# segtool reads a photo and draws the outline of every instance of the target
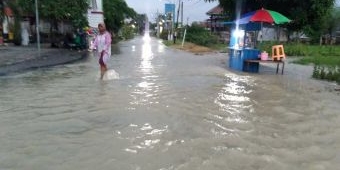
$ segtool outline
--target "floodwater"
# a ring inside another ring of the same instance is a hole
[[[107,76],[103,81],[99,81],[99,71],[96,59],[90,56],[87,60],[73,64],[41,69],[0,77],[0,170],[73,170],[77,169],[88,170],[197,170],[321,170],[340,169],[340,95],[328,89],[328,84],[310,79],[299,67],[288,64],[284,75],[275,75],[275,68],[263,67],[260,74],[251,74],[232,71],[227,66],[227,55],[222,53],[213,53],[197,55],[165,47],[160,40],[138,37],[132,40],[119,43],[115,51],[120,50],[110,59],[110,70],[119,74],[114,77]]]

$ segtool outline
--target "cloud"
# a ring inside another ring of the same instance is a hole
[[[167,3],[175,2],[176,6],[176,14],[177,12],[178,4],[178,0],[124,0],[127,2],[128,6],[134,9],[137,13],[142,14],[147,14],[149,18],[149,19],[152,23],[156,17],[157,12],[162,13],[164,13],[164,4]],[[188,18],[190,24],[192,21],[204,21],[204,20],[209,18],[209,16],[205,14],[208,11],[212,8],[218,5],[218,2],[211,3],[205,2],[202,0],[194,0],[186,1],[188,0],[183,0],[184,4],[183,11],[183,22],[185,22],[186,24]],[[181,17],[178,19],[181,20]]]

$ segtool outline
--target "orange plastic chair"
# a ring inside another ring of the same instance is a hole
[[[272,59],[275,60],[279,60],[286,59],[286,56],[284,50],[283,45],[275,45],[273,46],[272,47]]]

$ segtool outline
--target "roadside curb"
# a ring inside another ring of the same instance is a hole
[[[56,51],[42,53],[40,57],[33,57],[25,60],[12,63],[8,64],[0,65],[0,76],[2,76],[17,72],[18,72],[35,69],[40,68],[66,64],[71,63],[82,60],[88,57],[88,52],[86,51],[76,52],[78,51],[60,50]]]

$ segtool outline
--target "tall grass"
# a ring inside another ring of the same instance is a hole
[[[311,45],[299,43],[287,43],[269,42],[266,42],[258,44],[258,49],[265,51],[271,52],[271,48],[273,45],[282,44],[284,45],[284,49],[287,56],[308,57],[329,56],[336,57],[340,57],[340,46],[332,45],[321,45],[323,46],[317,45]]]
[[[306,65],[309,64],[314,64],[314,69],[312,77],[318,79],[333,81],[340,83],[340,46],[334,45],[311,45],[299,43],[283,43],[285,52],[288,57],[295,57],[298,59],[293,61],[294,63]],[[258,45],[258,48],[262,51],[267,51],[271,53],[271,48],[273,45],[282,44],[277,42],[266,42]]]

